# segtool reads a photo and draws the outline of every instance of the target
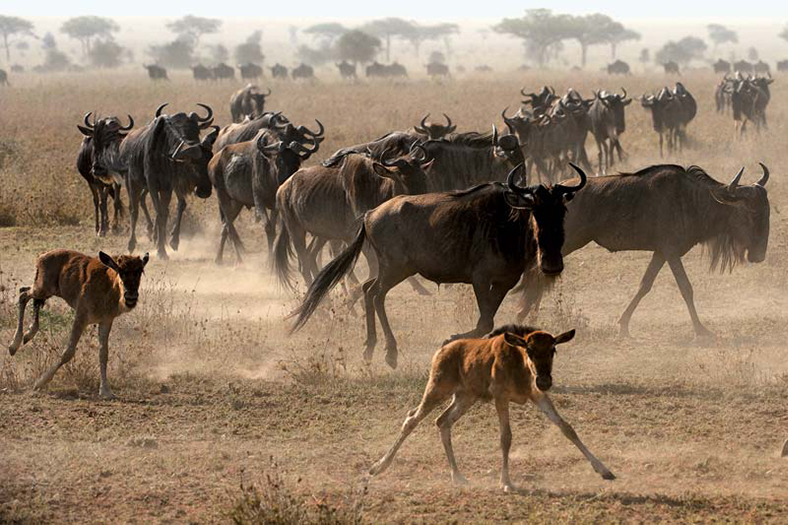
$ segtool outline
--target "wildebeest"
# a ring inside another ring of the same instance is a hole
[[[588,111],[591,122],[591,131],[597,144],[598,152],[599,171],[604,174],[614,163],[614,147],[618,154],[619,160],[623,160],[623,150],[620,143],[620,136],[625,130],[625,107],[631,103],[632,99],[627,98],[626,90],[622,87],[622,94],[614,94],[603,91],[597,92]]]
[[[314,79],[314,69],[310,66],[306,64],[302,63],[300,65],[292,70],[292,77],[294,80],[303,79]]]
[[[233,123],[237,123],[242,121],[246,117],[253,119],[263,115],[266,98],[271,95],[271,91],[269,87],[267,93],[260,93],[257,86],[250,83],[233,94],[230,99],[230,110]]]
[[[569,342],[576,335],[574,330],[555,336],[528,326],[507,325],[495,330],[482,339],[465,339],[444,345],[433,357],[428,381],[420,404],[408,413],[397,440],[389,450],[370,470],[370,475],[378,475],[387,469],[404,440],[433,409],[451,397],[451,404],[436,420],[451,471],[451,478],[454,483],[468,483],[458,470],[451,441],[451,427],[479,400],[493,400],[498,414],[500,430],[500,444],[503,457],[500,484],[505,493],[517,491],[509,476],[509,454],[512,437],[509,413],[509,403],[526,404],[529,400],[540,409],[584,455],[597,473],[607,480],[612,480],[616,477],[586,448],[573,429],[557,412],[547,394],[552,385],[552,368],[557,345]]]
[[[9,352],[12,357],[22,344],[31,341],[38,331],[40,310],[50,297],[61,297],[74,311],[74,319],[67,347],[61,358],[36,381],[34,389],[39,390],[46,387],[60,367],[69,362],[73,357],[82,334],[89,325],[99,324],[100,397],[105,398],[114,398],[107,380],[108,346],[109,337],[114,318],[131,310],[138,304],[139,287],[144,268],[149,260],[148,253],[141,257],[124,255],[114,258],[102,252],[95,258],[77,252],[65,250],[53,250],[40,255],[36,264],[36,273],[33,286],[20,288],[17,329],[13,341],[9,347]],[[33,321],[28,331],[23,336],[25,307],[33,299]]]
[[[288,79],[288,68],[278,63],[270,68],[272,73],[272,77],[275,79]]]
[[[776,68],[778,72],[787,72],[788,70],[788,60],[782,60],[777,62],[777,66]]]
[[[627,63],[620,60],[615,61],[607,66],[607,73],[611,75],[615,74],[620,75],[630,75],[630,67]]]
[[[756,127],[756,131],[760,132],[761,128],[767,128],[766,108],[770,100],[770,90],[769,86],[774,80],[770,77],[744,77],[739,74],[733,84],[730,96],[735,124],[741,136],[745,134],[747,122],[753,122]]]
[[[770,207],[765,186],[769,178],[769,171],[762,163],[763,175],[755,185],[740,185],[743,168],[728,185],[717,182],[697,166],[656,165],[631,173],[593,178],[568,206],[565,224],[566,236],[562,252],[566,256],[593,241],[612,252],[633,250],[654,252],[638,290],[619,320],[621,335],[628,336],[631,316],[641,300],[650,290],[661,268],[668,262],[690,314],[695,332],[699,336],[711,334],[698,318],[693,299],[693,289],[680,259],[696,244],[704,244],[710,255],[711,269],[729,270],[746,259],[757,264],[765,259],[768,244]],[[527,271],[524,281],[523,305],[517,317],[522,319],[539,304],[545,286],[535,269]]]
[[[733,64],[734,73],[737,72],[745,74],[749,74],[753,73],[753,66],[751,63],[744,60],[739,60]]]
[[[441,77],[446,78],[450,76],[449,69],[448,65],[441,63],[432,62],[426,65],[427,75],[433,78]]]
[[[10,86],[10,84],[8,80],[8,75],[6,71],[1,69],[0,70],[0,85]]]
[[[338,69],[340,74],[343,79],[355,79],[357,75],[356,74],[356,64],[347,62],[343,60],[342,62],[335,64]]]
[[[25,71],[25,67],[19,64],[15,64],[10,67],[11,72],[16,73],[24,73]]]
[[[279,126],[286,126],[290,121],[279,112],[264,112],[262,115],[253,119],[244,119],[242,122],[230,124],[221,129],[218,137],[215,143],[215,151],[219,151],[227,145],[252,140],[257,134],[260,129],[267,129]]]
[[[388,65],[379,63],[375,61],[365,68],[365,73],[367,77],[390,78],[405,77],[409,76],[404,66],[396,62]]]
[[[770,68],[769,64],[761,60],[753,65],[753,72],[757,75],[766,75],[770,73]]]
[[[663,64],[665,74],[675,74],[680,75],[680,71],[679,64],[674,61],[668,61]]]
[[[713,65],[713,69],[715,73],[731,73],[731,63],[722,59],[718,59]]]
[[[522,187],[515,184],[515,175],[522,167],[521,163],[508,174],[506,183],[486,183],[459,191],[394,197],[366,214],[354,242],[320,272],[310,287],[303,302],[293,314],[298,316],[294,330],[303,326],[329,291],[351,271],[366,242],[374,250],[378,261],[378,276],[363,284],[367,336],[364,358],[370,360],[376,344],[376,314],[386,337],[386,362],[394,369],[397,364],[397,343],[389,324],[385,308],[385,298],[389,290],[410,276],[417,274],[436,283],[464,283],[473,285],[480,316],[475,329],[463,334],[452,336],[451,340],[480,336],[492,330],[495,314],[508,291],[517,283],[526,267],[537,264],[544,274],[555,276],[562,272],[563,219],[566,209],[564,203],[586,184],[586,175],[581,169],[573,165],[582,181],[573,187],[563,185]]]
[[[237,65],[238,71],[239,69],[241,75],[241,79],[246,80],[255,80],[263,76],[263,68],[257,64],[251,63],[246,63],[248,64]]]
[[[134,125],[134,119],[129,115],[129,124],[124,127],[116,117],[108,117],[96,120],[95,115],[91,124],[90,119],[91,113],[87,113],[84,117],[84,125],[77,126],[80,132],[84,135],[77,158],[77,167],[79,172],[89,185],[93,198],[94,207],[95,229],[97,235],[105,236],[109,229],[109,220],[107,206],[108,196],[112,196],[114,203],[114,223],[117,228],[123,209],[120,192],[122,179],[116,177],[112,172],[108,170],[105,163],[96,161],[96,156],[109,155],[117,155],[118,148],[121,142]]]
[[[394,78],[407,78],[408,74],[406,68],[402,65],[395,61],[391,64],[387,66],[388,72],[388,76]]]
[[[717,113],[723,113],[731,107],[731,95],[732,95],[736,79],[730,78],[726,73],[715,89],[715,102]]]
[[[483,65],[479,65],[474,68],[474,71],[481,73],[489,73],[493,71],[493,68],[486,64],[481,64]]]
[[[235,69],[231,66],[224,63],[220,63],[215,66],[212,69],[213,76],[215,80],[235,80]]]
[[[319,131],[315,132],[301,126],[297,128],[288,122],[279,130],[261,128],[253,139],[228,145],[220,150],[211,160],[208,167],[208,175],[211,183],[217,190],[222,228],[220,243],[216,259],[217,264],[222,262],[224,245],[228,237],[233,241],[239,263],[243,247],[233,223],[243,207],[254,208],[258,216],[266,219],[265,229],[270,249],[273,243],[276,223],[276,194],[278,187],[300,168],[301,164],[317,151],[323,139],[324,128],[318,120]]]
[[[555,92],[554,88],[550,86],[543,86],[542,90],[538,93],[533,92],[527,93],[524,88],[521,88],[520,93],[525,98],[522,101],[522,105],[530,105],[535,116],[540,116],[549,111],[555,101],[559,99]]]
[[[169,206],[173,190],[177,197],[177,212],[169,244],[174,250],[178,249],[182,216],[185,210],[187,195],[193,191],[200,198],[206,199],[211,195],[212,187],[207,171],[207,165],[211,158],[213,144],[217,137],[219,128],[214,125],[214,130],[201,139],[200,132],[212,126],[213,111],[209,106],[198,104],[209,112],[203,119],[194,112],[187,114],[182,112],[171,115],[161,114],[166,102],[156,110],[154,120],[145,126],[132,131],[121,144],[119,154],[120,162],[127,170],[126,182],[131,220],[131,229],[128,249],[132,253],[136,245],[136,225],[140,197],[144,189],[148,191],[156,213],[155,233],[158,257],[168,259],[165,247],[165,239],[169,213]]]
[[[668,151],[672,152],[677,148],[681,151],[686,140],[686,127],[695,116],[697,111],[697,105],[695,99],[681,83],[677,83],[673,91],[665,87],[655,95],[644,95],[641,99],[641,105],[651,111],[653,128],[659,135],[660,156],[663,157],[663,134],[667,132],[668,146]]]
[[[192,67],[193,77],[195,81],[204,81],[213,80],[214,76],[213,71],[209,68],[200,64]]]
[[[444,125],[426,120],[430,117],[430,115],[429,113],[423,117],[418,125],[414,126],[414,131],[428,139],[440,139],[452,133],[456,130],[456,125],[453,125],[451,118],[447,114],[442,113],[446,120],[446,125]]]
[[[148,73],[150,79],[155,81],[160,80],[169,80],[166,69],[160,66],[153,64],[155,65],[143,65],[143,67],[147,69]]]

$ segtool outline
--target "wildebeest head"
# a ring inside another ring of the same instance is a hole
[[[269,86],[267,89],[268,93],[259,93],[255,90],[250,90],[248,93],[249,101],[251,102],[252,108],[251,118],[255,118],[260,116],[264,114],[264,108],[267,97],[271,95],[271,91]]]
[[[91,111],[84,116],[84,125],[77,125],[78,129],[83,135],[92,139],[92,173],[93,177],[104,180],[108,179],[110,166],[105,162],[107,155],[114,155],[117,151],[119,144],[134,125],[134,119],[128,114],[129,123],[126,127],[122,126],[119,119],[115,117],[108,117],[96,120],[95,115],[91,124],[90,119]]]
[[[131,309],[135,307],[138,300],[141,277],[149,260],[149,255],[147,252],[143,257],[127,255],[122,255],[115,258],[101,251],[99,253],[99,260],[106,266],[115,271],[118,275],[122,282],[123,294],[124,301],[126,306]]]
[[[321,122],[316,120],[319,129],[316,133],[303,126],[296,127],[288,121],[283,124],[276,124],[276,136],[270,131],[262,131],[257,137],[257,146],[262,155],[275,167],[277,182],[281,184],[300,168],[301,164],[313,154],[318,151],[320,143],[324,140],[324,128]]]
[[[583,170],[570,162],[571,167],[577,172],[581,180],[576,186],[554,185],[546,185],[542,184],[525,187],[518,186],[515,182],[515,175],[524,165],[518,165],[509,173],[506,183],[508,190],[504,195],[507,203],[514,209],[529,211],[538,246],[537,259],[541,271],[547,275],[559,275],[563,269],[562,249],[565,237],[564,226],[564,221],[566,210],[565,204],[573,198],[575,193],[585,186],[587,177]]]
[[[619,134],[623,133],[625,130],[625,113],[624,108],[632,102],[632,98],[627,98],[627,91],[622,87],[622,94],[609,93],[603,90],[597,93],[596,96],[603,104],[613,112],[616,127]]]
[[[420,124],[414,127],[415,131],[421,135],[423,135],[429,139],[440,139],[456,130],[456,125],[453,125],[449,116],[444,113],[443,115],[447,122],[445,126],[441,124],[433,122],[428,122],[427,120],[431,114],[427,113],[421,120]]]
[[[543,87],[539,94],[533,93],[526,93],[523,87],[520,92],[526,99],[521,102],[525,105],[531,105],[534,114],[539,115],[548,111],[553,102],[559,98],[555,95],[555,91],[552,87],[544,86]]]
[[[510,133],[499,137],[497,127],[493,124],[493,134],[492,138],[493,154],[497,157],[505,160],[515,166],[525,161],[518,136]]]
[[[389,152],[384,152],[380,162],[375,161],[372,168],[379,176],[393,180],[400,188],[399,193],[414,195],[428,193],[428,184],[426,172],[433,163],[435,159],[430,159],[426,150],[419,142],[413,142],[408,155],[392,159],[387,158]]]
[[[740,180],[744,171],[743,167],[730,183],[721,189],[714,192],[714,197],[718,202],[731,206],[730,222],[727,226],[731,233],[734,255],[738,260],[743,260],[746,252],[747,261],[755,263],[764,262],[768,245],[770,209],[767,192],[765,186],[769,178],[769,170],[764,164],[760,163],[763,172],[761,177],[754,185],[740,185]]]
[[[523,337],[512,332],[504,332],[504,341],[511,346],[518,347],[525,351],[531,363],[536,385],[539,390],[546,392],[552,387],[552,374],[553,360],[556,354],[556,346],[571,341],[576,333],[574,329],[554,337],[549,333],[542,331],[534,331]]]

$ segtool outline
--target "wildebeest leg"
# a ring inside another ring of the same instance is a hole
[[[473,283],[473,287],[479,311],[479,318],[477,322],[476,328],[468,332],[453,335],[442,344],[459,339],[479,337],[488,333],[494,328],[494,318],[501,303],[508,292],[516,283],[491,283],[486,277],[482,278],[475,277]]]
[[[274,207],[267,216],[264,228],[267,237],[268,247],[268,251],[269,255],[273,253],[273,248],[274,242],[276,235],[276,226],[278,215],[277,211]]]
[[[454,423],[458,420],[472,407],[476,400],[474,396],[461,392],[457,392],[454,396],[452,403],[436,420],[436,424],[440,430],[441,438],[444,448],[451,470],[451,477],[453,482],[457,484],[464,484],[468,482],[459,472],[453,450],[451,439],[451,429]]]
[[[660,132],[658,132],[659,136],[659,142],[660,154],[660,158],[662,158],[664,157],[663,150],[663,134],[660,130]]]
[[[144,216],[146,220],[146,230],[149,240],[155,241],[156,236],[156,232],[154,227],[154,223],[151,217],[147,207],[147,203],[146,199],[149,192],[147,188],[143,188],[140,197],[140,205],[142,209]]]
[[[112,321],[99,324],[99,336],[100,348],[99,352],[100,372],[100,387],[99,394],[101,398],[108,399],[113,399],[115,398],[109,386],[107,378],[108,350],[108,345],[109,337],[112,326]]]
[[[502,455],[502,466],[500,482],[501,488],[506,492],[512,492],[516,491],[516,487],[512,484],[509,474],[509,455],[512,438],[509,413],[509,400],[500,397],[496,397],[495,402],[496,409],[498,414],[500,431],[500,444]]]
[[[30,292],[30,287],[21,287],[19,291],[20,293],[18,300],[18,316],[17,329],[13,341],[8,348],[11,356],[15,355],[16,352],[23,342],[25,308],[32,296]]]
[[[598,151],[598,162],[599,170],[600,174],[605,174],[605,166],[603,162],[604,153],[606,150],[606,145],[603,140],[599,140],[601,139],[595,135],[595,140],[597,145]]]
[[[574,430],[557,412],[547,394],[537,390],[532,396],[532,401],[562,432],[581,452],[591,464],[594,470],[606,480],[614,480],[615,478],[612,472],[588,450],[579,438]]]
[[[113,183],[112,188],[113,205],[114,209],[112,232],[116,234],[120,231],[120,221],[123,215],[123,206],[121,192],[121,185],[117,183]]]
[[[430,296],[431,294],[421,283],[416,276],[412,276],[407,279],[409,283],[413,289],[418,295],[425,296]]]
[[[100,226],[99,235],[100,237],[106,236],[109,229],[108,204],[108,199],[110,187],[100,182],[98,187],[99,197]]]
[[[365,320],[367,331],[367,337],[365,343],[365,350],[362,357],[368,362],[372,359],[377,340],[376,331],[376,321],[374,305],[374,295],[377,290],[377,276],[365,282],[362,286],[362,290],[365,300]]]
[[[155,188],[149,188],[149,192],[154,209],[156,213],[156,219],[155,223],[157,238],[156,237],[157,249],[157,255],[160,259],[167,260],[168,256],[166,250],[165,242],[169,211],[169,206],[171,198],[171,190],[162,190]]]
[[[93,199],[94,207],[95,233],[100,236],[100,222],[99,195],[99,191],[98,187],[96,183],[90,183],[89,187],[91,191]]]
[[[234,201],[222,192],[218,192],[219,196],[220,214],[222,222],[222,229],[219,248],[216,258],[216,264],[222,264],[223,250],[228,234],[234,245],[237,264],[241,264],[244,247],[242,242],[234,226],[234,222],[243,207],[241,203]]]
[[[386,354],[385,361],[392,369],[396,369],[398,356],[397,343],[390,326],[385,308],[385,301],[387,292],[411,275],[404,271],[394,272],[382,268],[381,274],[377,280],[376,292],[373,299],[375,309],[377,316],[380,321],[383,332],[386,338]]]
[[[140,198],[142,189],[139,185],[135,184],[129,175],[126,182],[127,191],[129,198],[130,231],[130,236],[128,244],[128,248],[129,252],[133,252],[136,246],[136,226],[139,212]]]
[[[711,336],[715,335],[702,324],[698,316],[695,308],[692,287],[679,256],[674,255],[668,257],[667,260],[673,273],[680,291],[689,311],[697,337],[698,336]]]
[[[634,311],[642,299],[651,289],[658,274],[665,262],[665,258],[660,252],[655,251],[652,256],[651,260],[641,281],[640,286],[636,294],[631,301],[622,315],[619,320],[620,330],[621,337],[629,337],[629,322]]]
[[[45,387],[51,380],[59,368],[71,360],[75,354],[78,342],[87,324],[87,316],[78,311],[76,315],[73,323],[68,345],[65,351],[61,356],[60,360],[54,365],[38,379],[34,386],[34,390],[39,390]]]
[[[307,286],[311,285],[315,276],[318,272],[316,260],[316,256],[319,250],[308,250],[306,242],[306,232],[299,222],[294,220],[288,220],[287,226],[290,236],[290,240],[298,259],[301,273]],[[284,221],[282,227],[285,227]]]
[[[177,202],[176,215],[170,238],[170,246],[174,251],[178,251],[182,218],[187,205],[185,196],[176,193]]]

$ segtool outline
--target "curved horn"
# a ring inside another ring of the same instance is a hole
[[[169,104],[167,103],[162,103],[157,109],[155,113],[155,118],[157,118],[160,116],[163,109],[165,107]]]
[[[198,122],[203,123],[205,123],[211,120],[213,116],[213,111],[210,106],[201,103],[197,103],[197,105],[205,109],[208,113],[206,117],[202,118],[198,117]]]
[[[131,115],[127,115],[129,120],[129,122],[128,126],[119,128],[122,131],[129,131],[133,128],[134,124],[134,121],[132,116]]]
[[[548,89],[551,94],[551,95],[555,96],[555,91],[553,87],[552,86],[548,86]]]
[[[622,89],[621,87],[623,94],[621,96],[622,99],[626,99],[627,97],[627,93],[626,89],[622,86]]]
[[[293,141],[289,144],[288,148],[296,152],[300,157],[305,158],[316,152],[319,148],[319,142],[315,143],[313,148],[309,149],[297,141]]]
[[[452,126],[452,121],[450,117],[445,113],[443,113],[443,115],[447,121],[447,123],[446,127],[448,128]]]
[[[266,97],[271,95],[272,91],[271,91],[270,87],[271,86],[267,87],[268,93],[264,95],[266,96]]]
[[[755,184],[764,188],[769,179],[769,170],[766,165],[761,162],[759,162],[760,167],[761,166],[763,173],[762,177]]]
[[[318,124],[319,128],[318,132],[313,132],[304,126],[304,134],[308,136],[310,136],[314,138],[322,137],[324,133],[324,127],[320,121],[316,119],[315,120],[317,124]]]
[[[745,168],[743,167],[742,167],[734,178],[729,184],[728,186],[728,190],[731,191],[735,190],[738,185],[743,174]]]
[[[509,173],[506,180],[506,184],[509,190],[516,194],[521,195],[530,195],[531,191],[527,188],[517,186],[514,180],[515,176],[518,172],[521,169],[525,170],[524,163],[520,163],[512,169]]]
[[[94,117],[94,122],[92,125],[89,121],[89,118],[92,114],[92,112],[89,112],[84,115],[84,124],[88,129],[93,130],[95,125],[95,119]]]
[[[430,113],[427,113],[421,120],[418,127],[417,126],[417,130],[422,131],[426,131],[426,121],[428,117],[429,119]]]
[[[429,156],[426,150],[422,144],[415,140],[411,146],[409,152],[410,156],[415,160],[421,163],[425,162]],[[416,154],[417,151],[421,151],[421,155]]]
[[[578,191],[584,187],[587,182],[587,176],[583,170],[578,166],[570,162],[570,166],[577,172],[580,178],[580,182],[574,186],[566,186],[562,184],[558,184],[558,189],[563,193],[573,193]]]
[[[506,112],[508,109],[508,105],[503,111],[502,109],[501,115],[504,121],[507,125],[515,120],[516,119],[508,117],[506,116]]]
[[[281,141],[270,144],[265,144],[264,141],[268,136],[266,133],[261,133],[256,142],[256,145],[259,150],[263,152],[272,152],[279,149],[280,145],[282,144]]]
[[[523,97],[528,97],[532,95],[525,93],[524,88],[525,87],[521,88],[520,93]]]
[[[497,128],[494,123],[493,126],[493,139],[492,137],[493,147],[499,146],[498,145],[498,132]]]

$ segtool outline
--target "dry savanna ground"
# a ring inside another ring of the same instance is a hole
[[[169,262],[154,260],[148,265],[138,309],[116,321],[110,344],[110,379],[118,400],[99,400],[96,329],[86,332],[74,361],[60,372],[46,394],[31,394],[32,381],[64,348],[72,315],[61,300],[51,300],[42,314],[43,333],[14,357],[0,356],[0,522],[241,522],[290,513],[294,521],[375,522],[784,522],[788,519],[788,459],[779,458],[779,448],[788,435],[788,271],[788,223],[781,213],[788,200],[783,167],[788,159],[788,77],[775,80],[767,133],[736,141],[731,117],[714,114],[714,75],[695,72],[681,78],[699,101],[699,115],[689,128],[694,147],[669,161],[700,166],[725,182],[744,164],[749,183],[759,175],[758,160],[770,166],[771,236],[766,262],[738,267],[730,275],[711,274],[700,247],[685,258],[700,314],[718,338],[695,340],[683,301],[671,276],[665,269],[633,318],[631,339],[618,339],[616,320],[637,288],[650,254],[608,252],[593,244],[567,258],[562,281],[545,301],[535,323],[553,332],[577,327],[578,338],[557,354],[553,401],[586,443],[619,477],[611,483],[601,480],[572,445],[533,407],[514,408],[513,481],[523,489],[520,495],[504,495],[496,489],[499,465],[497,418],[491,405],[477,405],[455,427],[455,451],[471,486],[453,488],[437,431],[429,417],[406,443],[389,471],[368,483],[364,473],[391,443],[405,415],[421,397],[430,357],[445,337],[475,323],[476,310],[469,286],[431,287],[432,296],[420,298],[405,284],[388,295],[389,314],[400,343],[400,369],[389,371],[379,352],[369,367],[362,362],[363,323],[359,309],[347,311],[339,294],[298,334],[288,337],[285,316],[298,302],[278,287],[269,270],[261,226],[245,211],[238,228],[251,253],[243,266],[214,266],[219,221],[215,198],[190,203],[187,236]],[[171,83],[152,84],[140,75],[20,77],[0,94],[0,342],[11,342],[17,287],[31,282],[36,255],[54,247],[122,253],[127,234],[95,238],[89,189],[73,168],[80,137],[75,126],[86,111],[133,116],[142,125],[162,101],[187,112],[203,101],[215,107],[220,124],[229,122],[228,99],[236,84],[197,85],[177,73]],[[625,88],[636,97],[671,81],[661,75],[617,78],[550,72],[462,78],[443,83],[272,83],[271,107],[308,126],[316,116],[325,124],[327,138],[314,163],[338,148],[414,124],[425,112],[450,114],[461,130],[488,130],[505,106],[517,107],[520,88],[553,84],[557,91]],[[660,161],[648,114],[635,102],[627,109],[626,171]],[[496,317],[499,324],[513,320],[517,299],[511,295]],[[141,249],[153,249],[143,235]]]

